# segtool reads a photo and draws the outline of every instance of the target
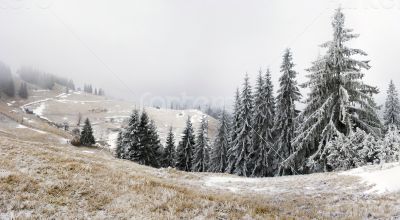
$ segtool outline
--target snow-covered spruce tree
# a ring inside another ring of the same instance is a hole
[[[21,98],[26,99],[28,98],[28,92],[26,83],[21,83],[20,88],[18,94]]]
[[[186,126],[183,132],[183,136],[177,148],[176,157],[176,168],[180,170],[187,171],[191,171],[192,165],[193,150],[195,143],[195,137],[190,117],[188,117],[186,124]]]
[[[15,95],[15,89],[14,82],[10,68],[0,61],[0,93],[3,92],[8,96],[10,97],[14,97]]]
[[[228,117],[228,116],[225,110],[223,110],[220,120],[220,123],[217,136],[214,142],[214,146],[211,150],[210,157],[210,162],[209,171],[212,172],[217,172],[221,173],[226,171],[228,160],[228,150],[230,146],[230,137],[229,139],[230,133],[229,127],[230,125]]]
[[[251,174],[251,170],[249,170],[249,156],[252,140],[252,127],[253,103],[252,91],[248,75],[246,74],[244,82],[243,89],[241,93],[240,103],[238,117],[238,126],[235,132],[236,137],[233,143],[232,152],[230,156],[229,161],[233,163],[235,167],[233,173],[237,175],[244,176],[248,176]]]
[[[250,159],[252,172],[251,176],[257,176],[261,177],[270,175],[268,168],[269,168],[269,162],[268,153],[273,146],[273,142],[272,129],[274,124],[275,106],[275,101],[273,95],[273,87],[271,79],[269,68],[266,73],[265,78],[262,74],[261,69],[258,76],[255,94],[253,121],[253,140],[250,155]]]
[[[192,171],[197,172],[204,172],[208,171],[209,163],[209,151],[210,149],[209,145],[208,130],[208,124],[207,117],[203,116],[201,120],[200,128],[199,128],[193,154]]]
[[[379,146],[379,158],[381,163],[393,162],[400,161],[400,136],[399,131],[396,126],[391,126],[393,127],[390,127],[384,138],[380,140],[378,144]]]
[[[155,156],[156,160],[154,161],[152,161],[148,164],[154,167],[159,167],[162,165],[163,157],[163,147],[160,140],[155,122],[152,120],[150,120],[149,128],[150,146],[149,146],[152,152],[155,152]]]
[[[138,148],[138,126],[140,121],[139,118],[139,112],[136,110],[134,110],[131,115],[129,119],[127,127],[122,131],[122,137],[121,142],[120,157],[121,159],[125,159],[132,160],[130,151],[136,151]]]
[[[276,170],[275,175],[289,175],[294,173],[292,166],[283,167],[279,164],[294,152],[294,148],[291,141],[294,139],[296,124],[296,118],[300,112],[296,109],[295,102],[300,101],[301,94],[300,94],[296,79],[297,72],[293,70],[294,65],[291,50],[287,48],[283,56],[283,61],[281,66],[281,70],[282,75],[279,80],[280,84],[276,100],[276,115],[273,129],[277,136],[274,148],[271,152],[273,160],[273,169]]]
[[[122,158],[124,150],[122,143],[123,135],[123,131],[119,131],[118,134],[118,135],[115,145],[116,143],[115,156],[118,158]]]
[[[152,125],[146,112],[144,110],[140,117],[140,121],[137,130],[137,148],[133,149],[129,152],[130,156],[130,159],[140,164],[149,166],[158,167],[158,158],[159,160],[158,154],[159,142],[157,133],[154,126]]]
[[[170,126],[166,141],[166,143],[164,151],[164,161],[163,163],[165,167],[175,167],[175,144],[174,135],[172,129]]]
[[[378,154],[378,145],[375,137],[356,127],[356,131],[352,132],[350,135],[346,136],[344,134],[340,134],[334,139],[328,142],[326,146],[327,158],[327,163],[331,168],[333,170],[347,170],[353,168],[376,163],[379,161]]]
[[[84,123],[84,126],[81,133],[80,137],[80,141],[81,145],[86,146],[91,146],[95,144],[95,138],[94,138],[92,129],[91,124],[88,118],[87,117]]]
[[[394,126],[398,129],[400,128],[400,106],[399,99],[397,91],[393,82],[393,80],[391,80],[389,84],[389,87],[387,91],[387,96],[385,104],[384,119],[384,123],[386,130],[387,128],[388,131],[389,127]]]
[[[240,123],[240,119],[239,121],[240,115],[240,111],[239,111],[241,103],[239,90],[237,87],[235,95],[235,99],[233,113],[233,117],[230,130],[230,139],[231,143],[228,147],[227,152],[227,166],[225,172],[233,174],[235,167],[235,156],[233,151],[233,147],[237,144],[238,139],[237,138],[237,131],[239,131]]]
[[[352,30],[344,27],[344,15],[340,8],[337,9],[332,22],[333,30],[333,40],[323,44],[322,47],[327,49],[326,54],[315,61],[309,70],[308,81],[303,86],[310,89],[306,103],[307,105],[301,115],[302,121],[295,139],[292,144],[296,150],[284,163],[286,167],[296,164],[296,169],[303,173],[316,171],[329,170],[326,164],[326,157],[330,155],[325,150],[326,143],[342,134],[348,135],[357,127],[376,136],[380,133],[380,122],[376,112],[376,104],[371,96],[379,91],[376,88],[365,84],[362,80],[365,75],[360,71],[370,68],[368,61],[359,61],[352,57],[355,55],[367,55],[362,50],[349,48],[344,44],[359,35],[351,34]]]

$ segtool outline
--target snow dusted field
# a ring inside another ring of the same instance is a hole
[[[72,92],[69,94],[61,93],[57,95],[45,90],[40,92],[31,100],[22,106],[22,108],[27,108],[33,111],[34,114],[44,119],[60,125],[67,121],[71,129],[76,127],[78,120],[78,115],[81,113],[83,126],[83,120],[88,116],[91,121],[93,126],[95,138],[103,144],[111,148],[115,148],[115,142],[117,137],[118,131],[123,123],[128,119],[131,113],[137,106],[131,103],[127,102],[109,99],[104,97],[87,94],[79,92]],[[175,110],[167,109],[145,108],[151,119],[155,121],[161,141],[164,145],[169,126],[172,126],[175,137],[179,140],[188,116],[190,116],[195,130],[199,129],[201,117],[205,114],[197,110]],[[217,131],[218,121],[209,116],[209,133],[211,141],[214,138]]]

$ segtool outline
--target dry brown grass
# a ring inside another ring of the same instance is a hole
[[[107,152],[91,148],[76,148],[71,146],[29,141],[29,137],[10,138],[0,136],[0,171],[6,171],[4,175],[0,175],[0,215],[6,213],[9,217],[22,218],[62,218],[129,219],[277,219],[358,219],[370,217],[385,218],[396,215],[396,205],[400,208],[398,195],[386,196],[364,196],[360,192],[366,190],[361,187],[353,191],[346,189],[353,186],[357,179],[353,177],[342,177],[332,174],[319,174],[300,178],[294,183],[287,178],[273,179],[270,183],[285,188],[292,188],[290,192],[254,194],[256,193],[237,194],[203,186],[203,180],[208,174],[185,173],[171,169],[158,170],[138,165],[129,161],[115,159]],[[304,186],[318,180],[316,186],[322,185],[326,188],[333,188],[328,192],[318,189],[309,194],[304,193]]]
[[[276,215],[278,210],[256,201],[240,199],[233,195],[220,195],[213,193],[205,193],[201,190],[196,190],[149,175],[149,168],[143,167],[127,161],[117,160],[104,152],[97,152],[101,155],[87,155],[69,146],[56,146],[49,144],[42,144],[0,137],[1,161],[8,159],[6,163],[1,163],[3,168],[12,174],[0,178],[0,190],[3,198],[0,202],[0,211],[12,213],[16,216],[34,218],[53,218],[62,213],[71,218],[77,218],[81,216],[107,218],[125,218],[152,219],[163,218],[172,219],[200,217],[210,219],[225,219],[240,218],[247,215],[259,219],[271,218]]]

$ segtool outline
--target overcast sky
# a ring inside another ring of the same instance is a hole
[[[317,46],[332,38],[331,19],[335,9],[341,4],[344,9],[347,27],[353,28],[361,36],[351,44],[366,51],[372,67],[366,74],[366,81],[379,87],[382,92],[376,97],[380,105],[383,101],[389,79],[395,80],[396,85],[400,88],[399,54],[400,50],[400,0],[361,0],[357,1],[321,0],[143,0],[116,1],[106,0],[0,0],[0,59],[15,70],[21,65],[26,65],[73,79],[79,84],[86,82],[105,88],[109,95],[131,99],[137,99],[147,93],[159,96],[180,96],[184,94],[191,96],[221,97],[232,98],[236,87],[242,84],[244,74],[248,72],[253,82],[259,69],[271,68],[276,90],[282,53],[286,47],[292,48],[296,69],[299,73],[298,82],[304,82],[305,69],[323,51]]]

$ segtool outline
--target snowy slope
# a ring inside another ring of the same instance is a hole
[[[349,175],[353,176],[362,177],[363,183],[373,186],[365,192],[367,193],[377,193],[381,194],[386,193],[400,192],[400,163],[388,163],[388,164],[369,166],[362,167],[354,169],[349,171],[343,172],[344,175]]]
[[[71,92],[69,95],[61,92],[55,95],[53,91],[40,90],[39,92],[35,92],[36,96],[21,107],[21,109],[28,109],[32,110],[34,114],[45,120],[61,125],[67,122],[71,129],[78,127],[77,125],[79,114],[82,116],[82,122],[87,116],[91,121],[93,126],[95,138],[103,145],[114,149],[118,131],[124,123],[129,117],[132,111],[136,106],[132,103],[110,99],[101,96],[97,96],[80,92]],[[201,117],[205,114],[197,110],[175,110],[167,109],[145,108],[148,113],[150,118],[154,120],[161,139],[161,143],[165,143],[167,133],[171,125],[176,138],[176,142],[178,142],[185,125],[188,116],[190,116],[195,130],[199,129]],[[209,132],[210,140],[213,140],[217,132],[218,121],[212,117],[208,117],[209,123]]]

